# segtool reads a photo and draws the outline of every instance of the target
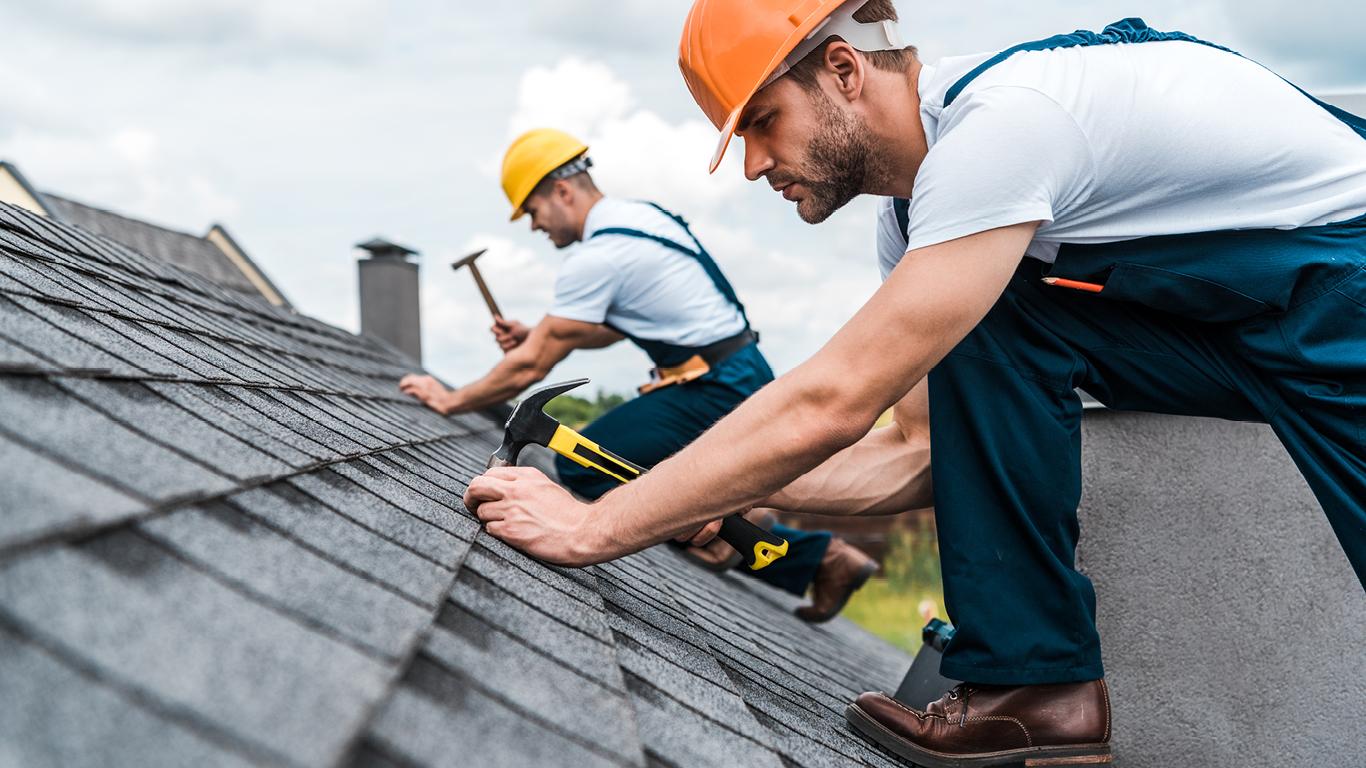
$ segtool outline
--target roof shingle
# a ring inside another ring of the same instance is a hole
[[[500,438],[499,419],[484,413],[444,419],[399,394],[394,384],[409,366],[386,345],[223,290],[202,278],[71,227],[0,204],[0,686],[21,705],[0,707],[0,760],[35,766],[120,764],[441,765],[892,765],[844,729],[842,705],[864,688],[892,688],[909,660],[843,620],[812,628],[790,615],[795,600],[746,580],[695,569],[665,546],[582,571],[546,566],[485,535],[459,499]]]

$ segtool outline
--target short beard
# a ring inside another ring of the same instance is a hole
[[[809,194],[797,204],[797,213],[806,223],[815,224],[822,222],[866,190],[869,179],[880,171],[866,123],[861,116],[849,114],[840,110],[819,87],[813,89],[812,101],[818,115],[819,130],[809,142],[804,163],[797,171],[799,181]]]

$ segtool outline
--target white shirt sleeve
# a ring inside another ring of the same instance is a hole
[[[1095,167],[1089,142],[1071,115],[1049,97],[1033,89],[1015,86],[996,86],[967,92],[942,115],[938,140],[930,149],[917,175],[910,210],[908,251],[993,229],[1031,221],[1053,222],[1058,215],[1083,201],[1093,186]]]
[[[894,197],[885,197],[880,200],[878,208],[876,235],[877,258],[881,276],[884,282],[906,251],[907,235],[901,229],[894,210]]]
[[[585,242],[577,247],[565,260],[557,276],[554,301],[549,314],[557,317],[591,323],[603,323],[619,289],[623,271],[613,266],[612,248],[604,248],[595,243]]]

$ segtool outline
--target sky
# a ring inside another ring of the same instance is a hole
[[[765,186],[744,181],[738,141],[715,176],[706,173],[716,135],[688,94],[676,67],[677,41],[689,0],[541,0],[488,4],[406,0],[47,0],[0,3],[7,55],[0,59],[0,158],[16,164],[37,188],[194,233],[221,221],[301,311],[347,328],[358,328],[355,244],[378,234],[421,251],[424,364],[445,380],[458,384],[483,374],[501,355],[488,332],[489,317],[468,274],[451,272],[449,262],[478,247],[490,249],[479,263],[505,314],[534,324],[549,306],[556,268],[564,256],[520,221],[511,224],[497,174],[505,145],[525,128],[555,126],[579,135],[591,145],[597,182],[609,195],[654,200],[686,217],[737,288],[776,371],[787,371],[820,347],[877,287],[872,199],[860,199],[815,228]],[[1016,43],[1138,15],[1157,29],[1177,29],[1232,47],[1316,93],[1366,93],[1366,17],[1357,1],[1315,0],[1017,2],[960,0],[952,3],[901,3],[903,37],[928,59],[1004,48]],[[551,377],[591,377],[594,387],[625,393],[644,380],[647,358],[625,342],[607,350],[575,353]]]

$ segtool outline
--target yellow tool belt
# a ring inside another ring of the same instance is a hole
[[[699,355],[694,355],[679,365],[670,367],[658,367],[651,370],[651,380],[638,388],[639,394],[643,395],[673,385],[692,381],[708,373],[711,369],[708,363]]]

